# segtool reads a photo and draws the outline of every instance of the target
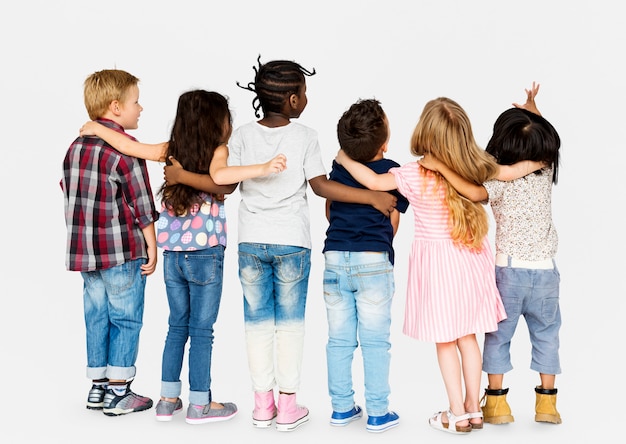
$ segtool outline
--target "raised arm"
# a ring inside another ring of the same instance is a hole
[[[279,154],[266,163],[241,166],[227,166],[228,152],[228,146],[222,145],[216,149],[210,167],[210,174],[215,183],[225,185],[240,182],[244,180],[283,172],[287,167],[286,162],[286,158],[283,154]]]
[[[475,184],[465,179],[430,154],[427,154],[417,162],[423,167],[430,170],[435,171],[442,175],[450,184],[454,188],[462,195],[473,202],[482,202],[488,199],[488,194],[484,186]]]
[[[361,163],[353,160],[342,151],[344,150],[339,150],[338,154],[335,160],[346,168],[351,175],[360,183],[371,190],[386,191],[395,190],[397,186],[394,175],[390,173],[383,173],[379,174],[373,171],[369,168]]]
[[[236,188],[238,184],[220,185],[215,184],[210,175],[190,172],[184,169],[182,165],[175,158],[171,157],[169,158],[171,165],[164,166],[164,180],[168,185],[183,184],[198,190],[219,195],[231,194]]]
[[[156,144],[146,144],[135,141],[114,130],[103,125],[95,121],[88,121],[80,128],[80,136],[96,136],[104,140],[114,148],[124,154],[131,156],[148,160],[159,161],[164,162],[166,158],[168,142]]]
[[[542,116],[538,109],[535,102],[535,98],[538,93],[540,85],[533,81],[531,89],[525,89],[526,95],[527,96],[526,103],[522,104],[513,103],[513,107],[524,109],[540,116]]]

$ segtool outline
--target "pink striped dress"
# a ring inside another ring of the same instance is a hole
[[[390,170],[395,177],[398,191],[409,200],[414,212],[414,237],[410,254],[406,302],[403,333],[415,339],[440,343],[453,341],[466,335],[495,331],[499,321],[507,318],[495,281],[495,266],[494,257],[487,238],[484,239],[482,250],[478,252],[456,246],[451,239],[448,224],[448,208],[444,200],[445,189],[436,189],[436,178],[431,174],[426,174],[416,161]]]

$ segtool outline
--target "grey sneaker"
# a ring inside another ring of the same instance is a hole
[[[105,390],[106,390],[105,386],[93,384],[89,392],[87,401],[86,406],[87,409],[100,410],[103,408],[103,402],[105,394]]]
[[[187,411],[186,422],[190,424],[201,424],[211,422],[225,421],[234,417],[237,412],[237,406],[233,403],[227,402],[223,404],[223,408],[219,409],[215,408],[211,409],[210,404],[204,405],[198,405],[190,404]]]
[[[138,395],[130,390],[130,381],[126,385],[126,392],[122,395],[117,395],[110,385],[105,392],[103,403],[103,413],[108,416],[117,416],[146,410],[152,407],[153,402],[150,398]]]
[[[181,413],[183,406],[182,402],[179,397],[176,402],[171,402],[164,400],[159,400],[156,406],[156,421],[171,421],[174,414]]]

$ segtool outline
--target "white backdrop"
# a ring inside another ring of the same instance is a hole
[[[213,367],[214,399],[237,402],[241,413],[230,422],[193,427],[186,425],[182,414],[169,424],[156,423],[153,411],[113,418],[83,408],[89,385],[86,375],[80,274],[64,271],[65,231],[62,194],[58,185],[64,153],[87,117],[82,98],[82,82],[92,72],[107,68],[124,69],[139,77],[143,111],[136,137],[145,143],[167,140],[179,94],[194,87],[216,90],[229,97],[236,126],[253,119],[252,94],[235,86],[252,81],[257,60],[290,59],[318,72],[307,80],[309,104],[299,121],[317,129],[328,169],[337,149],[335,129],[339,117],[357,98],[378,98],[389,117],[392,133],[389,156],[401,164],[413,160],[408,149],[410,134],[426,101],[441,95],[457,100],[469,113],[478,142],[485,147],[495,118],[513,102],[524,101],[524,90],[535,80],[542,86],[536,103],[562,137],[562,169],[554,194],[554,217],[560,237],[558,264],[562,276],[561,297],[563,324],[561,339],[562,374],[557,377],[562,426],[534,424],[534,390],[539,378],[529,369],[530,353],[525,324],[521,321],[513,348],[514,370],[504,377],[516,422],[506,426],[488,426],[468,438],[475,442],[596,442],[601,437],[621,436],[623,333],[618,324],[625,307],[623,218],[624,98],[626,23],[616,0],[503,2],[495,0],[457,1],[222,1],[113,1],[103,2],[24,0],[0,5],[1,98],[0,121],[4,143],[5,216],[0,219],[5,256],[2,268],[1,383],[0,425],[3,442],[108,443],[118,440],[222,440],[266,442],[294,439],[304,442],[384,439],[366,432],[363,420],[343,429],[330,428],[325,361],[326,321],[322,296],[323,242],[326,225],[322,199],[310,193],[313,245],[303,378],[298,400],[311,409],[311,422],[290,435],[251,427],[250,415],[253,405],[244,347],[241,292],[236,272],[237,192],[226,200],[230,229],[222,307],[216,327]],[[396,442],[448,442],[452,437],[428,428],[428,415],[447,406],[433,344],[417,342],[401,335],[408,250],[412,234],[412,210],[408,210],[397,236],[396,293],[392,331],[391,407],[401,415],[401,425],[383,436]],[[134,390],[158,399],[161,353],[167,327],[167,307],[160,265],[148,282],[144,326]],[[354,371],[357,402],[364,405],[360,358],[357,352]],[[155,191],[162,181],[162,164],[150,163],[150,175]]]

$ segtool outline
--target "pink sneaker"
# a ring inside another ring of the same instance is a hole
[[[277,411],[274,399],[274,394],[273,390],[265,392],[255,392],[255,406],[252,415],[252,420],[253,426],[260,428],[266,428],[271,426],[273,419],[277,416]]]
[[[295,393],[289,394],[283,394],[279,394],[278,407],[278,413],[276,419],[276,427],[278,431],[292,431],[309,420],[308,416],[309,412],[307,408],[296,404],[296,397]]]

